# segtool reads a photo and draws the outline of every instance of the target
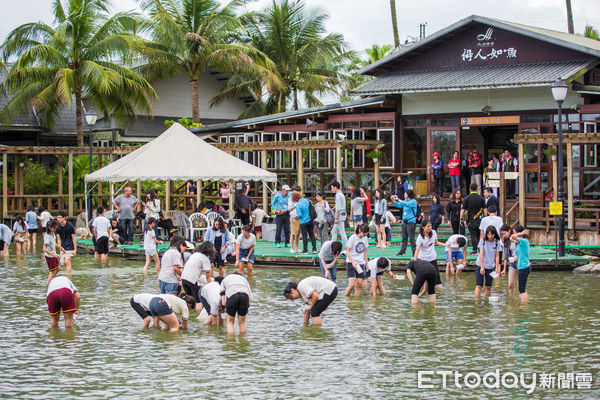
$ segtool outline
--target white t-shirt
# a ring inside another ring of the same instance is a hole
[[[74,285],[71,280],[70,280],[65,276],[57,276],[51,280],[47,290],[47,296],[52,292],[59,289],[66,288],[70,289],[73,293],[78,291],[76,287]]]
[[[241,233],[237,238],[236,243],[241,246],[239,247],[242,249],[250,249],[251,247],[256,245],[256,239],[255,235],[251,233],[249,238],[245,238],[243,233]]]
[[[96,228],[96,239],[98,239],[102,237],[109,237],[108,232],[109,229],[111,225],[109,220],[105,217],[103,216],[99,216],[95,218],[94,218],[92,226]]]
[[[288,200],[288,209],[290,213],[290,218],[292,218],[293,219],[297,217],[297,214],[296,207],[298,203],[299,202],[293,202],[291,196],[290,196]]]
[[[204,272],[211,272],[211,266],[210,261],[207,256],[201,253],[193,253],[186,262],[181,277],[182,281],[184,279],[191,283],[198,284],[200,279]]]
[[[384,271],[391,271],[391,262],[388,258],[388,266],[382,270],[378,270],[377,263],[381,257],[376,257],[378,258],[373,259],[368,262],[369,271],[371,279],[372,278],[376,278],[377,273]]]
[[[133,301],[139,304],[147,311],[149,310],[149,302],[155,297],[159,297],[156,295],[145,293],[141,293],[133,296]]]
[[[321,277],[315,276],[310,276],[300,281],[297,286],[297,289],[300,294],[302,299],[304,303],[311,304],[310,296],[315,292],[318,294],[318,300],[322,299],[325,294],[330,295],[335,288],[336,288],[336,284],[332,281]]]
[[[258,208],[253,211],[252,215],[254,219],[254,225],[257,226],[257,227],[262,225],[262,222],[266,214],[265,211],[259,208]]]
[[[48,222],[51,220],[51,214],[47,211],[43,211],[40,215],[42,228],[43,227],[46,227]]]
[[[151,229],[150,230],[146,230],[144,233],[144,240],[143,244],[144,250],[156,250],[156,244],[154,240],[155,236],[156,236],[154,231],[155,230]]]
[[[177,265],[181,267],[183,265],[183,261],[181,253],[177,249],[173,248],[169,248],[163,255],[161,261],[161,266],[159,274],[158,279],[166,283],[178,283],[178,277],[174,270],[174,266]]]
[[[365,253],[367,252],[368,244],[368,240],[367,236],[362,237],[364,238],[359,238],[357,234],[353,234],[348,240],[346,244],[346,249],[350,249],[350,253],[346,255],[353,260],[358,264],[361,265],[365,264]],[[347,261],[350,262],[350,260]]]
[[[221,287],[219,283],[213,281],[205,285],[204,285],[201,291],[201,296],[206,300],[210,307],[210,315],[216,316],[218,315],[219,303],[221,299],[220,291],[221,293]]]
[[[230,298],[232,296],[237,293],[246,293],[251,298],[251,289],[249,283],[245,277],[235,273],[226,276],[221,283],[221,287],[225,292],[226,298]]]
[[[175,295],[171,294],[162,294],[155,296],[161,298],[165,300],[169,306],[177,316],[181,316],[182,320],[187,320],[189,317],[189,310],[186,301],[179,297]]]
[[[501,217],[497,216],[490,216],[483,217],[480,224],[480,228],[484,233],[485,236],[486,230],[489,226],[493,226],[495,227],[498,234],[500,237],[500,230],[504,223]]]
[[[468,240],[465,235],[455,234],[450,236],[446,242],[447,245],[449,245],[451,250],[455,251],[459,250],[459,245],[458,247],[457,240],[462,237],[465,241],[465,247],[468,242]]]
[[[436,231],[432,231],[431,237],[424,237],[419,234],[417,238],[416,245],[420,247],[419,255],[418,259],[430,262],[437,259],[437,254],[435,250],[435,244],[437,240],[437,235]]]
[[[396,219],[392,212],[391,211],[387,211],[386,213],[385,228],[391,228],[390,221],[392,220],[396,221]]]

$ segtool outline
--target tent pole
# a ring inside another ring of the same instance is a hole
[[[74,202],[73,193],[73,153],[69,153],[68,156],[68,215],[69,217],[73,217]]]
[[[200,206],[199,205],[202,201],[202,195],[203,189],[202,184],[203,184],[202,180],[197,180],[196,183],[196,189],[197,187],[196,196],[196,207]]]
[[[86,226],[89,225],[90,220],[88,212],[89,206],[88,201],[89,193],[88,195],[87,181],[84,181],[85,200],[85,210]]]
[[[263,209],[267,215],[269,210],[267,200],[268,202],[268,192],[267,183],[264,181],[262,181],[263,197]],[[267,162],[267,151],[262,149],[261,154],[261,167],[266,170]]]
[[[233,180],[230,180],[229,183],[230,190],[229,199],[229,214],[232,219],[235,215],[234,205],[235,191],[235,184]]]
[[[111,211],[114,211],[114,183],[112,182],[109,183],[110,197],[110,201]]]
[[[168,212],[170,211],[171,195],[171,187],[170,182],[168,179],[165,183],[165,190],[166,194],[165,203],[165,211]]]

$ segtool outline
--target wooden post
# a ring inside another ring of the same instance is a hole
[[[73,153],[69,153],[68,156],[68,215],[69,217],[73,217],[73,201],[74,203],[73,196]]]
[[[8,157],[6,153],[4,153],[2,159],[3,164],[2,175],[3,176],[2,187],[3,192],[2,193],[2,216],[4,219],[8,218],[8,187],[7,183],[8,173]]]
[[[165,211],[168,212],[170,211],[171,195],[171,183],[168,179],[165,183],[165,190],[166,194],[165,201]],[[185,206],[184,209],[185,211]]]
[[[98,206],[103,206],[102,197],[102,182],[100,181],[97,182],[98,192]],[[99,153],[97,157],[98,163],[98,169],[101,169],[103,166],[103,156],[100,154]]]
[[[569,141],[567,144],[567,198],[568,211],[567,214],[568,222],[567,227],[570,231],[575,228],[574,224],[575,220],[574,213],[574,202],[573,169],[573,162],[572,145]]]
[[[297,185],[301,186],[303,190],[305,189],[304,185],[303,168],[303,153],[302,149],[298,149],[296,150],[297,158]]]
[[[114,184],[115,183],[111,182],[109,184],[110,197],[109,195],[110,205],[111,210],[114,210],[113,201],[114,203]]]
[[[228,213],[230,217],[236,216],[235,215],[235,211],[234,206],[235,196],[236,190],[234,181],[229,181],[230,192],[229,197],[229,209]]]
[[[378,158],[377,161],[373,160],[374,162],[374,190],[375,190],[379,188],[380,176],[380,162]],[[357,186],[358,188],[358,183],[359,181],[357,180]]]
[[[268,193],[268,188],[267,183],[263,180],[262,186],[263,194],[262,192],[263,204],[263,209],[268,216],[269,212]],[[262,149],[261,154],[261,164],[262,168],[266,170],[267,162],[267,151]]]
[[[59,194],[58,201],[58,206],[59,210],[62,210],[64,206],[63,199],[62,194],[63,196],[63,157],[62,155],[58,155],[58,196]],[[50,208],[51,200],[48,205],[48,209],[50,210]]]
[[[145,202],[144,200],[143,202],[141,195],[142,197],[142,182],[141,180],[137,180],[136,185],[136,191],[138,200],[142,201],[144,204]]]
[[[336,179],[342,186],[342,148],[339,144],[336,148]]]
[[[196,196],[196,208],[202,201],[202,190],[203,192],[202,184],[203,184],[202,180],[197,180],[196,183],[196,189],[197,187]]]
[[[504,172],[500,171],[499,174],[500,178],[499,183],[500,187],[498,189],[499,200],[500,214],[503,220],[505,220],[506,214],[506,181],[504,176]]]
[[[526,227],[525,212],[525,175],[524,152],[524,144],[519,142],[518,147],[518,165],[519,187],[519,224]]]

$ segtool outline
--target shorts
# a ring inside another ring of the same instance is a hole
[[[374,219],[376,225],[384,225],[386,220],[384,216],[380,214],[375,214]]]
[[[361,215],[353,215],[353,222],[356,223],[362,223],[363,221],[363,216]]]
[[[255,226],[254,229],[255,232],[258,233],[262,233],[262,226]]]
[[[389,227],[385,227],[386,242],[391,242],[392,237],[391,228]]]
[[[216,265],[214,266],[219,266],[223,267],[225,264],[221,253],[217,253],[219,254],[214,258],[210,260],[211,262],[212,263]]]
[[[48,232],[47,231],[47,227],[46,226],[42,226],[41,228],[41,232],[44,233]]]
[[[108,254],[109,252],[109,243],[108,239],[109,239],[106,235],[96,239],[97,245],[97,252],[100,254]]]
[[[298,237],[299,236],[301,231],[300,227],[300,223],[299,219],[295,218],[291,218],[290,221],[290,225],[291,235],[297,236]]]
[[[427,282],[428,287],[427,288],[428,294],[431,295],[435,294],[435,288],[438,277],[438,274],[434,267],[425,271],[417,273],[413,283],[411,295],[418,295],[425,282]]]
[[[353,266],[352,263],[347,263],[346,265],[347,277],[350,278],[364,279],[365,277],[365,271],[366,265],[364,264],[359,264],[363,271],[364,272],[358,273],[356,270]]]
[[[53,316],[60,314],[61,309],[63,313],[73,312],[77,310],[74,293],[68,288],[63,288],[52,291],[47,297],[47,302],[49,314]]]
[[[316,302],[314,306],[310,311],[311,317],[319,317],[323,311],[325,311],[329,305],[333,302],[333,300],[337,297],[338,291],[337,287],[335,287],[330,294],[324,294],[322,299],[320,299]]]
[[[159,279],[158,281],[159,283],[159,289],[161,294],[174,294],[179,293],[179,285],[176,283],[170,283],[164,282]]]
[[[239,251],[239,258],[240,262],[243,262],[242,259],[247,258],[250,251],[250,249],[244,249],[240,248]],[[253,252],[251,256],[249,258],[247,262],[253,264],[255,263],[254,252]]]
[[[0,240],[0,251],[4,251],[4,246],[6,243],[2,240]]]
[[[485,286],[487,287],[491,287],[492,285],[493,279],[490,274],[496,269],[485,269]],[[480,268],[482,267],[476,266],[475,265],[476,282],[476,286],[483,286],[484,280],[484,276],[480,274]]]
[[[375,272],[379,270],[378,269],[376,266],[375,268],[371,268],[368,273],[369,273],[368,279],[369,278],[376,278],[379,276],[383,276],[383,275],[385,271]]]
[[[28,232],[31,234],[36,233],[38,232],[38,228],[34,228],[36,229],[28,229]]]
[[[200,300],[200,290],[201,290],[200,286],[195,283],[190,282],[184,279],[182,279],[182,285],[183,289],[187,296],[188,295],[194,297],[194,298],[198,303]]]
[[[94,238],[93,234],[91,238],[92,240],[94,251],[96,254],[98,251],[97,241],[95,237]]]
[[[67,250],[62,254],[61,254],[59,262],[61,263],[59,264],[64,264],[66,260],[71,258],[74,256],[75,252],[74,250]]]
[[[48,266],[48,270],[51,271],[55,271],[59,270],[60,266],[59,265],[59,260],[57,259],[58,258],[45,256],[46,261]]]
[[[226,299],[226,311],[229,316],[235,317],[236,313],[240,316],[246,316],[248,312],[249,306],[249,297],[247,293],[239,292]]]
[[[168,303],[164,299],[157,297],[150,299],[149,308],[149,312],[151,316],[156,317],[169,315],[173,313],[173,310],[169,307]]]
[[[206,311],[208,315],[211,315],[211,309],[210,305],[206,299],[203,296],[199,295],[199,301],[202,305],[203,307]]]
[[[452,250],[451,253],[452,260],[455,261],[464,260],[464,255],[463,251],[459,250]],[[450,262],[450,252],[447,248],[445,251],[445,257],[446,263]]]
[[[155,257],[153,256],[156,255],[156,248],[153,248],[149,249],[144,249],[145,256],[151,257]]]
[[[147,310],[140,304],[134,301],[134,300],[133,296],[130,301],[130,304],[132,307],[141,318],[144,319],[151,316],[151,315],[148,310]]]
[[[508,268],[513,270],[517,271],[517,266],[515,262],[510,262]]]
[[[518,269],[518,285],[519,293],[525,293],[526,291],[526,286],[528,278],[528,274],[529,275],[531,271],[531,267],[529,267],[522,269]]]

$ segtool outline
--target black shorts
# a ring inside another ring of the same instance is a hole
[[[438,278],[438,273],[433,269],[417,273],[413,284],[411,294],[414,295],[418,295],[425,282],[427,282],[428,286],[427,290],[429,295],[435,294],[435,290],[436,282]]]
[[[361,269],[362,268],[363,272],[359,273],[356,270],[353,266],[352,263],[347,263],[346,265],[347,277],[350,278],[364,279],[365,277],[365,271],[366,265],[364,264],[360,264]]]
[[[226,311],[229,316],[235,317],[236,313],[240,316],[246,316],[248,312],[249,306],[249,298],[248,294],[244,293],[236,293],[230,297],[226,299]]]
[[[34,228],[36,229],[28,229],[28,232],[31,234],[36,233],[38,232],[38,228]]]
[[[96,241],[96,246],[98,254],[108,254],[109,252],[109,240],[107,236],[99,237]]]
[[[209,304],[205,298],[203,296],[199,295],[199,300],[197,301],[201,302],[201,303],[203,307],[206,311],[208,315],[211,315],[211,308]]]
[[[333,290],[330,295],[324,294],[323,298],[318,300],[310,311],[311,317],[319,317],[324,310],[330,305],[337,296],[338,292],[337,286]]]
[[[529,268],[522,269],[518,269],[518,285],[519,293],[525,293],[526,291],[526,286],[528,278],[529,275],[531,271],[531,267],[527,267]]]
[[[386,227],[385,230],[386,238],[386,242],[391,242],[392,237],[391,230],[389,227]]]
[[[198,303],[200,300],[200,286],[194,283],[192,283],[184,279],[181,280],[183,289],[187,295],[194,297],[194,298]]]
[[[385,224],[385,216],[384,216],[380,214],[375,214],[374,220],[376,225],[380,225]]]
[[[0,251],[3,251],[4,249],[5,242],[2,240],[0,240]]]
[[[491,269],[484,269],[485,271],[485,286],[487,287],[491,287],[492,285],[493,279],[490,273],[496,270],[493,268]],[[480,274],[480,268],[482,267],[476,266],[475,265],[476,282],[476,286],[483,286],[484,282],[484,276]]]
[[[47,232],[47,228],[48,227],[45,226],[41,227],[41,231],[42,233],[46,233]]]
[[[96,239],[92,234],[92,241],[94,249],[94,252],[97,253],[98,251],[97,243]]]
[[[149,312],[147,310],[146,311],[142,305],[134,301],[134,300],[133,296],[130,301],[130,304],[132,307],[141,318],[144,319],[151,316]]]

